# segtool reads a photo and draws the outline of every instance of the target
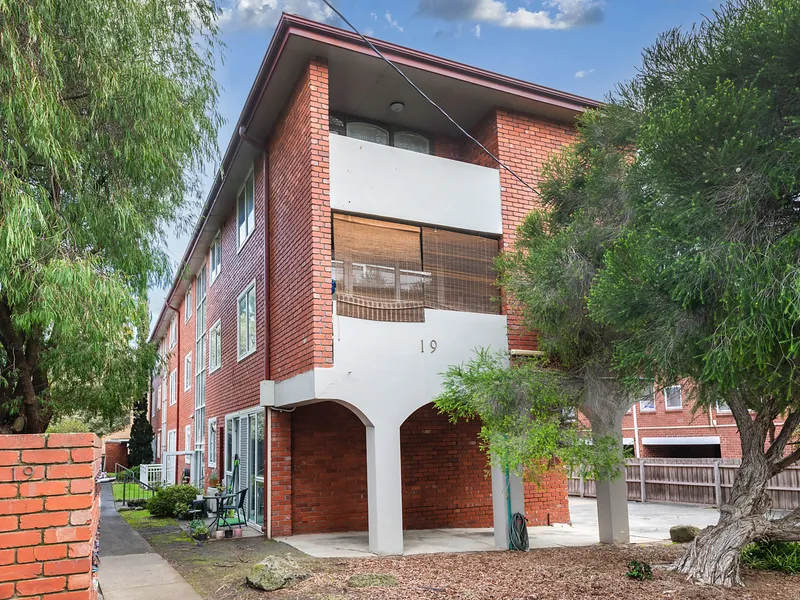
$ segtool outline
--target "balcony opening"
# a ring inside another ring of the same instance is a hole
[[[329,129],[332,134],[340,135],[368,142],[425,154],[432,154],[431,136],[422,132],[412,131],[402,127],[343,114],[333,113],[329,117]]]
[[[333,276],[338,315],[386,322],[424,322],[426,308],[492,314],[500,314],[494,262],[499,250],[498,239],[440,229],[338,214],[333,217]]]

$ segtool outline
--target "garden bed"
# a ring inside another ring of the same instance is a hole
[[[461,599],[466,600],[568,600],[588,598],[627,600],[659,599],[716,600],[769,600],[800,597],[800,577],[742,569],[746,588],[730,590],[692,585],[678,575],[656,568],[653,581],[637,582],[624,577],[629,560],[640,560],[655,565],[668,564],[680,555],[682,547],[669,544],[635,545],[619,547],[598,546],[534,550],[528,553],[492,552],[488,553],[442,554],[360,559],[312,559],[281,543],[255,538],[198,546],[180,528],[174,519],[153,519],[141,514],[133,524],[156,550],[169,561],[204,598],[220,600],[349,600]],[[245,587],[244,578],[250,567],[268,555],[290,553],[314,573],[313,577],[292,589],[267,594]],[[398,586],[357,588],[348,587],[348,579],[355,574],[382,574],[396,577]]]

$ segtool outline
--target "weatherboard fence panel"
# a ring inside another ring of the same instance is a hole
[[[735,475],[740,463],[740,459],[633,459],[626,461],[625,471],[628,499],[633,501],[678,503],[711,506],[719,506],[729,500]],[[800,506],[800,466],[792,466],[773,478],[767,490],[772,500],[772,508],[778,510],[792,510]],[[583,497],[596,497],[595,481],[573,473],[568,480],[568,495]]]

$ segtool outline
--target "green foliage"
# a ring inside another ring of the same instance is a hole
[[[176,510],[179,505],[185,505],[187,511],[192,502],[196,499],[196,496],[201,494],[200,490],[193,486],[189,485],[176,485],[162,488],[158,490],[154,496],[148,501],[147,508],[151,515],[158,517],[174,517],[178,516]]]
[[[201,535],[208,535],[209,531],[208,527],[205,525],[204,521],[198,519],[190,521],[189,525],[191,536],[194,537]]]
[[[88,426],[83,422],[74,418],[64,418],[56,422],[51,422],[46,431],[46,433],[88,433],[90,430]]]
[[[625,575],[629,578],[641,581],[654,579],[651,566],[648,563],[636,560],[633,560],[628,563],[628,570]]]
[[[153,451],[152,444],[154,437],[154,433],[151,425],[147,417],[147,404],[146,397],[143,397],[138,400],[134,410],[134,418],[131,428],[130,437],[128,445],[128,464],[133,468],[137,468],[142,464],[150,464],[153,460]]]
[[[164,242],[174,225],[187,226],[200,186],[201,167],[216,154],[217,87],[212,73],[216,46],[215,5],[205,0],[42,0],[35,2],[0,2],[0,131],[0,295],[0,432],[44,432],[53,417],[91,414],[108,420],[126,413],[135,399],[146,391],[157,353],[145,341],[149,326],[147,286],[168,281],[170,269]]]
[[[634,142],[638,150],[624,187],[635,209],[633,222],[606,258],[606,264],[591,292],[591,316],[627,334],[615,344],[618,361],[625,370],[668,381],[690,376],[697,383],[698,401],[705,406],[734,396],[756,412],[763,407],[774,416],[796,408],[797,359],[800,352],[800,214],[796,208],[800,184],[800,45],[796,32],[800,22],[800,4],[793,0],[750,1],[728,3],[709,21],[687,32],[667,31],[646,53],[639,77],[622,87],[614,102],[640,111],[642,121]]]
[[[750,544],[742,550],[742,562],[753,569],[774,571],[791,574],[800,573],[800,542],[772,542],[764,541]]]
[[[565,382],[566,377],[562,371],[548,367],[544,362],[532,360],[510,365],[507,356],[480,349],[474,358],[463,365],[451,366],[444,375],[443,391],[434,401],[436,407],[450,416],[451,420],[481,418],[481,438],[485,448],[491,450],[491,459],[503,467],[522,470],[533,479],[556,463],[589,476],[616,473],[618,458],[613,440],[599,438],[588,444],[587,433],[574,417],[580,402],[580,395]]]

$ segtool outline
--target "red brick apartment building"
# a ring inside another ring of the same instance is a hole
[[[233,458],[241,460],[237,487],[247,487],[247,518],[269,536],[367,530],[372,552],[401,553],[404,529],[494,527],[497,544],[504,546],[508,489],[513,510],[525,510],[534,523],[569,521],[565,478],[556,473],[539,487],[495,471],[487,477],[487,461],[478,444],[478,422],[451,424],[431,407],[447,366],[465,361],[478,346],[522,354],[536,350],[536,340],[494,284],[493,257],[513,243],[517,225],[536,204],[536,196],[464,136],[350,32],[284,14],[245,104],[206,204],[151,338],[162,347],[168,366],[153,382],[151,417],[156,433],[156,455],[173,483],[188,469],[192,482],[205,488],[212,470],[224,481],[231,478]],[[575,117],[596,102],[376,40],[380,49],[502,161],[533,184],[544,160],[572,139]]]
[[[685,382],[659,389],[653,386],[643,399],[634,404],[623,419],[623,441],[631,456],[638,458],[741,458],[741,448],[737,426],[729,408],[724,403],[710,409],[696,409],[690,397],[690,386]],[[774,423],[779,430],[782,423],[779,419]]]

